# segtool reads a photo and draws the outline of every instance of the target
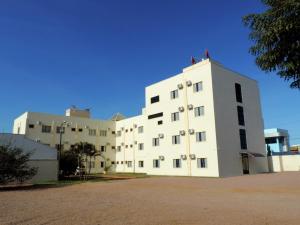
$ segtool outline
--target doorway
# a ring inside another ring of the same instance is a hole
[[[248,155],[242,155],[242,162],[243,174],[249,174],[249,160]]]

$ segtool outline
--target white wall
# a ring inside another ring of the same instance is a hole
[[[269,167],[270,172],[276,172],[295,171],[300,171],[300,155],[282,155],[280,156],[270,156],[268,157]]]
[[[245,129],[247,137],[247,151],[265,155],[263,127],[263,122],[260,104],[260,99],[258,87],[256,81],[224,68],[217,63],[213,62],[212,64],[213,94],[215,110],[218,151],[220,170],[221,176],[233,176],[242,174],[242,165],[239,151],[241,150],[239,133],[239,129]],[[262,158],[250,158],[250,173],[267,172],[267,161],[266,156]],[[237,107],[238,105],[242,106],[244,111],[245,126],[239,126],[238,122]],[[239,104],[236,100],[235,89],[235,83],[241,84],[243,102]]]

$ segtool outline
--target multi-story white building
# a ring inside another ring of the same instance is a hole
[[[64,150],[79,142],[88,142],[94,144],[98,150],[102,152],[104,157],[97,158],[93,164],[93,172],[102,172],[106,164],[110,163],[110,170],[118,172],[129,172],[144,173],[156,175],[165,175],[221,177],[268,172],[268,167],[264,144],[263,124],[258,86],[256,81],[225,68],[213,60],[207,59],[184,69],[182,73],[146,87],[146,103],[141,115],[126,119],[118,114],[111,120],[99,120],[91,119],[88,111],[82,111],[74,109],[68,110],[66,116],[59,116],[40,113],[27,112],[15,120],[13,133],[23,134],[29,138],[51,146],[58,146],[60,126],[65,120],[67,125],[64,129],[63,140]]]

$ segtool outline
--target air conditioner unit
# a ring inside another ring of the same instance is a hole
[[[112,129],[109,128],[106,130],[110,131]]]
[[[36,124],[38,125],[42,125],[42,122],[41,121],[37,121]]]
[[[107,142],[106,145],[109,146],[110,146],[110,143]]]
[[[181,155],[181,159],[184,160],[188,159],[187,158],[187,156],[185,155]]]
[[[89,129],[89,126],[86,125],[85,128],[88,129]]]
[[[189,129],[189,134],[191,134],[191,135],[195,133],[194,129]]]
[[[136,146],[138,142],[136,141],[134,143]]]
[[[65,141],[64,144],[69,144],[69,141]]]
[[[184,136],[185,134],[185,130],[182,130],[179,132],[181,136]]]
[[[191,154],[189,155],[190,159],[195,160],[196,158],[195,154]]]
[[[40,143],[40,139],[39,140],[38,138],[34,140],[38,143]]]
[[[177,87],[178,85],[178,89],[183,89],[183,84],[178,84]]]
[[[124,131],[124,127],[122,127],[121,130]]]
[[[164,138],[164,134],[160,133],[162,134],[160,134],[157,136],[161,139]]]
[[[164,161],[165,157],[163,156],[159,156],[159,160]]]
[[[137,124],[134,124],[134,128],[137,128]]]
[[[193,109],[193,105],[191,104],[189,104],[188,107],[189,110],[192,110]]]
[[[193,83],[189,80],[190,81],[186,81],[186,84],[187,86],[191,86],[192,84]]]
[[[126,145],[124,144],[126,143],[121,143],[122,146]]]
[[[177,109],[181,112],[184,112],[184,107],[180,107]]]

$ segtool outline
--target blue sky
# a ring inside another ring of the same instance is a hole
[[[280,127],[289,130],[292,143],[300,143],[300,106],[299,102],[300,92],[289,88],[287,83],[272,74],[265,74],[256,67],[253,57],[248,52],[251,43],[248,39],[249,30],[242,24],[241,17],[249,13],[263,11],[260,1],[220,0],[201,1],[177,0],[108,0],[104,1],[96,0],[0,0],[0,75],[1,79],[0,110],[0,132],[11,132],[13,119],[25,111],[45,112],[63,114],[65,109],[71,105],[92,109],[93,117],[104,119],[110,118],[115,111],[130,116],[139,114],[144,104],[144,87],[160,80],[178,73],[189,64],[190,56],[200,57],[207,48],[213,58],[228,67],[259,81],[265,128]]]

